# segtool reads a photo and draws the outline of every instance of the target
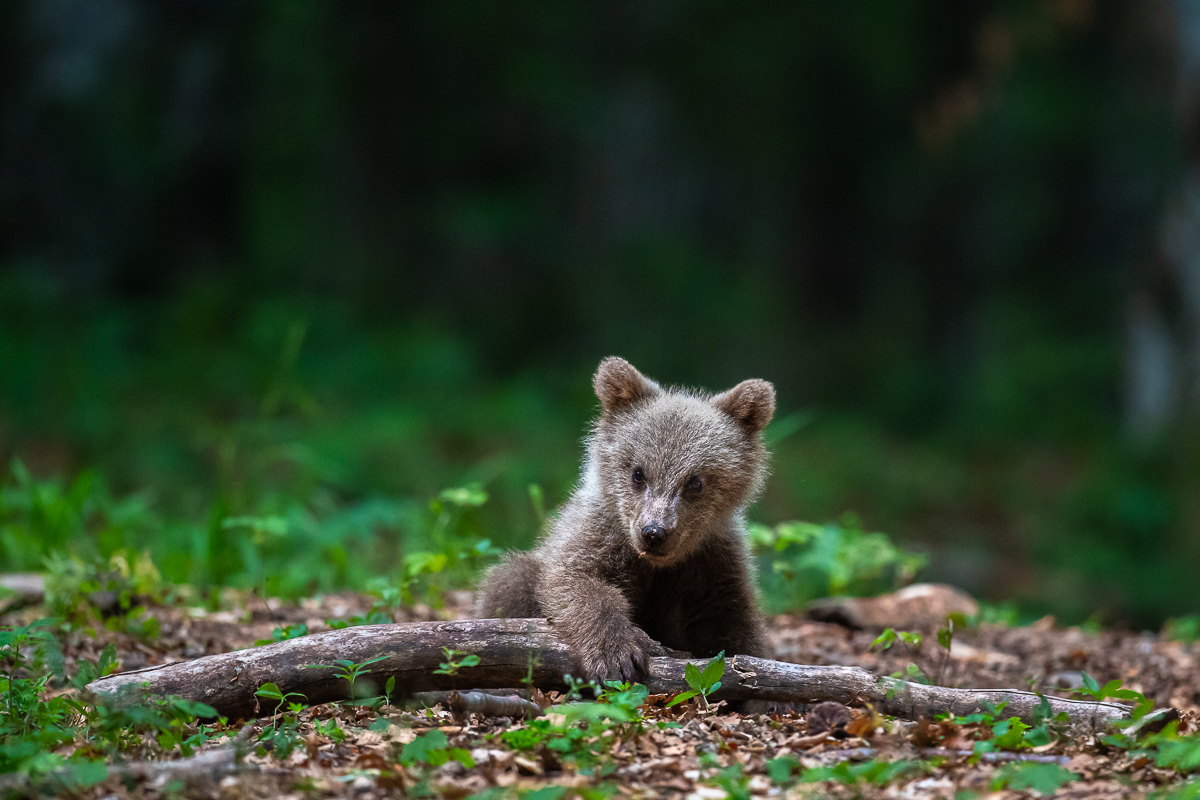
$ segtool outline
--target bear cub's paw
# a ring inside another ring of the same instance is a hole
[[[640,628],[625,620],[623,624],[611,624],[599,635],[587,638],[576,651],[585,680],[592,681],[602,685],[605,680],[632,682],[644,677],[647,671],[649,657],[662,648]]]

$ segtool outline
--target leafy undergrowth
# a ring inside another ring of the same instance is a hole
[[[1006,716],[1002,707],[968,717],[902,722],[830,704],[768,715],[742,715],[706,697],[720,680],[721,664],[698,662],[691,674],[696,692],[679,703],[636,686],[609,686],[595,697],[538,696],[549,713],[527,722],[452,713],[442,707],[405,709],[397,687],[386,686],[388,697],[308,708],[291,696],[277,715],[249,722],[247,755],[237,771],[121,778],[106,767],[132,761],[177,761],[224,749],[246,722],[226,720],[199,723],[204,706],[173,699],[153,708],[121,709],[103,704],[81,687],[98,674],[231,650],[373,619],[417,620],[461,616],[469,606],[469,594],[448,594],[445,609],[392,603],[384,596],[330,595],[293,605],[228,591],[219,610],[133,598],[125,614],[41,619],[44,609],[30,606],[5,615],[0,705],[2,786],[18,794],[84,797],[518,797],[535,798],[685,795],[700,798],[769,796],[822,797],[911,797],[1030,796],[1058,791],[1075,797],[1196,796],[1200,785],[1188,782],[1200,766],[1200,738],[1194,735],[1200,696],[1200,653],[1196,646],[1150,636],[1057,629],[1048,621],[1022,629],[988,625],[956,632],[949,650],[913,636],[882,636],[781,616],[771,623],[772,641],[783,659],[819,664],[858,664],[876,672],[949,685],[1028,687],[1047,693],[1117,697],[1132,703],[1141,694],[1182,711],[1182,719],[1159,732],[1079,731],[1051,718],[1030,726]],[[447,665],[469,682],[470,654],[455,654]],[[345,676],[369,674],[371,664],[345,665]],[[267,683],[259,692],[269,699],[277,690]]]

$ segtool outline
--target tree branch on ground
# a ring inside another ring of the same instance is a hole
[[[254,694],[265,683],[272,682],[284,693],[299,693],[311,705],[347,699],[349,685],[334,662],[347,660],[357,664],[380,658],[355,680],[358,696],[379,696],[387,679],[395,676],[397,693],[448,691],[462,684],[479,690],[525,686],[548,690],[567,688],[563,676],[576,670],[568,648],[553,632],[553,626],[545,619],[493,619],[361,626],[319,633],[249,649],[111,675],[88,685],[96,694],[174,695],[208,704],[230,719],[262,716],[273,712],[275,703]],[[846,705],[870,706],[879,713],[912,720],[946,711],[961,717],[1006,702],[1004,714],[1032,722],[1044,698],[1033,692],[1003,689],[958,689],[918,684],[876,675],[856,667],[799,665],[743,656],[730,658],[719,689],[710,700],[757,700],[782,703],[840,702]],[[1073,723],[1103,728],[1110,722],[1131,719],[1130,708],[1114,703],[1081,701],[1046,696],[1052,715],[1064,711]],[[644,682],[652,694],[672,694],[689,690],[683,673],[689,658],[653,657]],[[480,657],[479,664],[449,675],[435,673],[444,658],[444,647]]]

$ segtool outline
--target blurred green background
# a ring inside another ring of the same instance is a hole
[[[921,577],[954,582],[987,599],[1016,601],[1024,613],[1148,626],[1195,610],[1200,559],[1200,196],[1197,113],[1200,25],[1188,3],[1073,0],[920,3],[438,2],[15,0],[0,7],[0,452],[14,467],[0,496],[0,570],[39,568],[48,553],[106,557],[123,548],[148,549],[165,577],[202,586],[276,581],[270,589],[294,594],[364,583],[446,532],[442,488],[480,483],[490,499],[453,505],[455,529],[502,546],[529,546],[540,524],[540,509],[561,503],[577,478],[581,439],[595,409],[589,378],[601,356],[620,353],[657,380],[721,389],[752,375],[774,381],[779,397],[773,478],[751,517],[762,522],[856,518],[930,560]]]

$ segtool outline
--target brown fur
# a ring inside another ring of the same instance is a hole
[[[589,439],[581,484],[549,524],[545,535],[533,553],[513,554],[486,574],[480,588],[477,617],[550,617],[575,654],[585,679],[632,679],[644,673],[653,639],[703,658],[725,653],[766,656],[762,626],[756,607],[750,558],[745,542],[743,511],[763,485],[767,455],[760,434],[774,413],[774,388],[766,381],[748,380],[717,396],[684,390],[664,390],[621,358],[603,360],[593,382],[602,408]],[[659,539],[643,530],[648,526],[662,528]],[[634,479],[634,468],[640,468],[641,483]]]

